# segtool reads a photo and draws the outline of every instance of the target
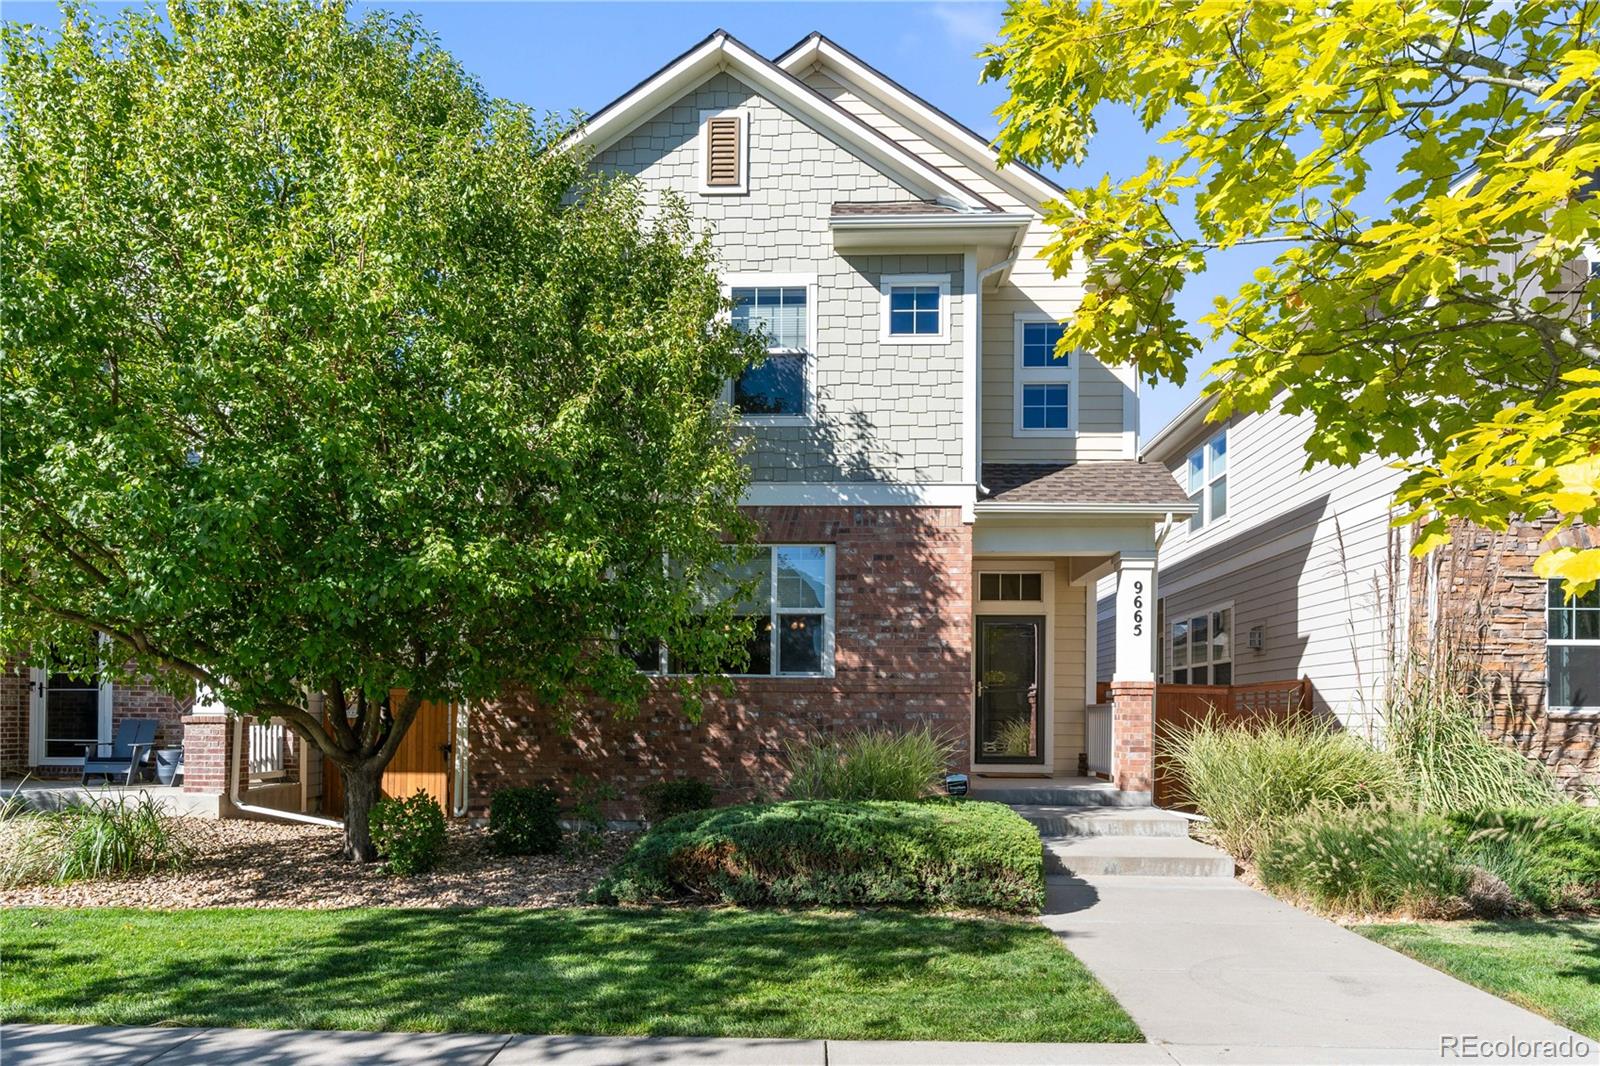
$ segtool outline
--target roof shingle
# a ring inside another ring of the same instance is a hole
[[[837,201],[832,204],[831,213],[835,216],[897,216],[959,213],[956,208],[930,200],[906,200],[902,201]]]
[[[983,465],[983,483],[988,492],[979,502],[1009,503],[1143,505],[1187,507],[1187,495],[1164,466],[1132,460],[1112,460],[1074,464],[1056,463],[987,463]]]

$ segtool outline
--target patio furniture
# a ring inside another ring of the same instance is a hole
[[[81,783],[87,784],[91,775],[101,776],[108,784],[113,775],[124,777],[123,784],[132,785],[144,767],[154,744],[158,722],[150,719],[124,719],[119,723],[112,744],[86,744]]]
[[[157,749],[155,753],[155,767],[158,784],[171,786],[178,775],[182,773],[183,757],[183,748],[179,746]]]

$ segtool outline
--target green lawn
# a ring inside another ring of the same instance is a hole
[[[1600,919],[1543,920],[1457,923],[1441,925],[1372,925],[1355,927],[1357,932],[1460,979],[1544,1015],[1570,1029],[1600,1040],[1600,923]]]
[[[712,910],[215,910],[197,911],[16,909],[0,915],[0,1017],[32,1022],[391,1030],[1077,1042],[1140,1041],[1141,1033],[1113,999],[1049,931],[1029,922],[941,917],[900,912],[837,913]]]

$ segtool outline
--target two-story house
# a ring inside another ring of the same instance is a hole
[[[1305,678],[1311,682],[1315,708],[1360,733],[1380,740],[1385,704],[1413,671],[1433,671],[1482,684],[1493,707],[1493,732],[1551,768],[1573,790],[1600,777],[1600,593],[1568,603],[1558,586],[1535,575],[1531,564],[1546,548],[1551,521],[1528,520],[1503,533],[1458,524],[1452,544],[1416,559],[1394,495],[1405,475],[1390,462],[1372,456],[1349,468],[1305,463],[1311,416],[1272,411],[1209,421],[1214,404],[1202,396],[1151,438],[1141,453],[1147,463],[1167,467],[1189,494],[1194,512],[1162,538],[1157,586],[1157,677],[1163,685],[1244,685]],[[1115,656],[1112,590],[1101,588],[1102,677]],[[1564,544],[1600,545],[1595,529],[1580,527],[1557,535]]]
[[[490,706],[455,709],[452,723],[423,728],[397,759],[410,772],[435,763],[456,810],[481,809],[498,787],[585,775],[612,783],[626,802],[650,781],[688,775],[714,781],[733,797],[779,788],[785,743],[815,731],[928,723],[958,745],[955,769],[996,777],[1073,778],[1089,756],[1130,793],[1150,789],[1153,605],[1150,598],[1158,526],[1189,514],[1189,498],[1163,466],[1138,461],[1136,378],[1078,353],[1057,354],[1058,323],[1080,300],[1080,280],[1055,278],[1038,254],[1048,239],[1041,206],[1062,190],[1022,164],[1000,166],[987,141],[817,33],[770,59],[718,30],[594,114],[572,141],[600,169],[636,176],[648,194],[677,193],[712,235],[735,322],[769,338],[769,358],[728,384],[727,399],[740,411],[752,476],[746,503],[763,533],[749,670],[691,720],[665,692],[630,719],[597,708],[563,733],[548,711],[510,695]],[[15,731],[37,733],[33,753],[56,754],[109,735],[119,690],[105,685],[90,697],[36,677],[31,696],[0,701]],[[1108,574],[1116,585],[1116,721],[1095,703],[1094,583]],[[188,722],[189,758],[227,733]],[[671,648],[641,654],[640,669],[671,674]]]

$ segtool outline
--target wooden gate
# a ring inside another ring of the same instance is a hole
[[[384,796],[398,798],[409,797],[420,789],[432,797],[448,815],[451,808],[455,716],[449,703],[425,700],[382,777],[381,791]],[[335,818],[343,814],[342,779],[336,767],[325,761],[323,779],[324,813]],[[407,694],[397,688],[390,693],[391,705],[399,703]]]
[[[1165,731],[1174,727],[1186,726],[1210,716],[1224,723],[1266,723],[1282,721],[1297,714],[1310,712],[1313,706],[1312,687],[1308,677],[1296,680],[1276,681],[1234,686],[1158,685],[1155,700],[1155,748],[1154,801],[1157,806],[1190,809],[1181,800],[1181,786],[1166,770],[1162,751]]]

